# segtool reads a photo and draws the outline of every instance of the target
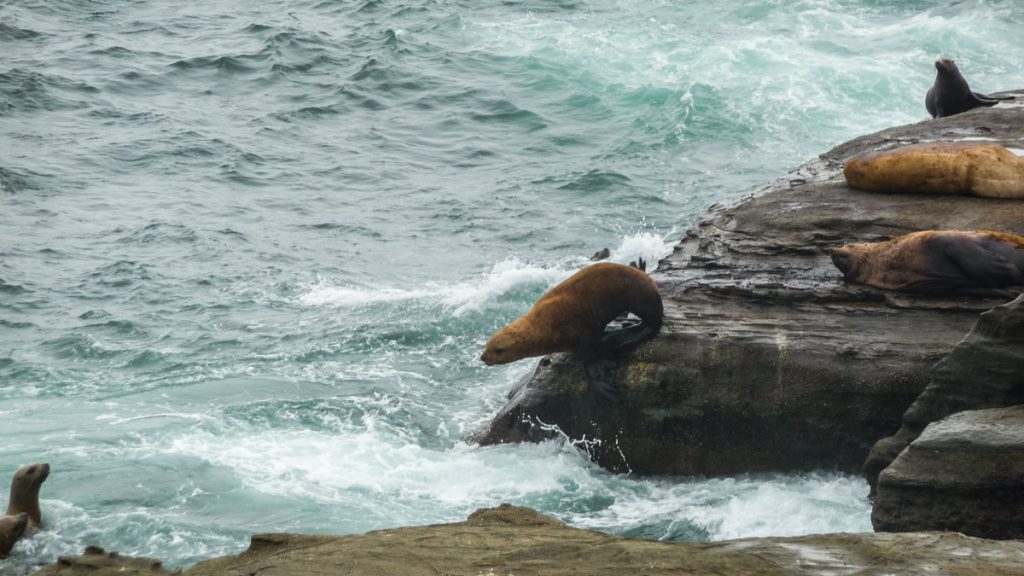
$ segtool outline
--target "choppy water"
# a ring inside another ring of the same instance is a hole
[[[691,3],[662,0],[442,1],[8,1],[0,5],[0,477],[32,461],[49,461],[54,471],[42,491],[49,530],[19,544],[5,571],[37,565],[91,543],[180,565],[244,549],[253,531],[345,532],[463,519],[474,508],[508,502],[532,506],[579,526],[653,538],[704,539],[870,529],[865,484],[858,478],[832,473],[715,479],[644,479],[604,473],[568,442],[480,448],[462,441],[494,413],[530,362],[488,369],[476,359],[486,338],[606,245],[619,262],[641,255],[656,262],[711,203],[732,200],[832,146],[863,133],[925,118],[923,99],[937,55],[953,55],[976,91],[1020,88],[1024,6],[1017,1],[883,2],[829,0]]]

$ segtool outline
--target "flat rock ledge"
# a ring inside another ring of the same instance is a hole
[[[841,172],[844,161],[856,153],[927,141],[985,139],[1024,153],[1024,90],[1015,91],[1017,101],[882,131],[843,144],[733,205],[713,207],[685,236],[654,273],[666,305],[665,325],[657,337],[621,355],[615,368],[618,402],[592,400],[578,359],[567,353],[543,358],[534,373],[510,393],[508,403],[474,439],[482,444],[544,440],[560,433],[587,446],[592,458],[606,469],[646,475],[717,475],[764,471],[795,471],[824,468],[859,472],[873,443],[898,431],[903,413],[930,381],[932,365],[948,354],[971,328],[981,312],[1012,299],[924,298],[845,283],[829,257],[830,248],[847,243],[877,241],[923,229],[994,229],[1024,234],[1024,200],[1001,200],[962,196],[869,193],[848,188]]]
[[[871,520],[878,531],[952,530],[979,537],[1024,539],[1024,405],[960,412],[929,425],[880,475]]]
[[[1024,571],[1024,542],[983,540],[953,533],[840,534],[789,538],[748,539],[710,543],[673,543],[624,538],[572,528],[527,508],[504,506],[476,511],[466,522],[378,531],[353,536],[318,536],[283,534],[256,535],[246,552],[199,563],[183,574],[190,576],[406,575],[410,576],[565,575],[620,576],[624,574],[755,576],[876,574],[974,576],[1020,576]],[[153,560],[116,556],[95,548],[83,556],[67,557],[37,573],[42,576],[128,576],[172,574]]]

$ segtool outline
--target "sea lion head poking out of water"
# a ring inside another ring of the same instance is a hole
[[[649,275],[637,268],[614,263],[598,263],[584,268],[543,295],[526,314],[495,333],[486,344],[481,360],[488,365],[509,363],[520,359],[563,351],[576,351],[591,355],[607,353],[650,337],[657,333],[662,323],[663,307],[659,289]],[[628,311],[640,318],[640,323],[605,333],[604,329],[607,324]]]
[[[39,505],[39,493],[41,485],[47,478],[50,472],[50,466],[46,463],[36,463],[21,467],[15,474],[11,483],[9,504],[6,515],[16,515],[22,513],[27,513],[29,518],[29,527],[38,528],[42,527],[41,513]]]
[[[10,552],[13,547],[24,535],[28,527],[29,517],[27,513],[21,513],[17,515],[10,515],[0,516],[0,559],[4,559],[8,557]]]
[[[938,295],[969,295],[982,296],[1015,294],[1024,284],[1024,237],[1004,232],[947,230],[915,232],[883,242],[850,244],[832,250],[832,260],[848,281],[870,285],[876,288]]]
[[[933,86],[926,93],[926,108],[933,118],[938,118],[958,114],[976,107],[987,106],[992,106],[1004,99],[1012,99],[1012,97],[994,97],[971,91],[967,82],[952,59],[942,58],[934,62],[937,73]]]

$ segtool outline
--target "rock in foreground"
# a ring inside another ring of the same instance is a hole
[[[481,576],[491,574],[620,576],[624,574],[763,576],[866,574],[1018,576],[1024,573],[1024,542],[996,542],[947,533],[891,534],[847,534],[729,541],[714,543],[675,543],[630,539],[572,528],[529,509],[504,505],[498,508],[476,511],[466,522],[380,531],[350,536],[258,535],[244,554],[198,563],[187,576],[409,575]],[[80,565],[72,558],[42,570],[39,574],[110,576],[167,573],[158,568],[144,573],[124,557],[126,571],[107,565],[97,569],[89,565],[85,555]]]
[[[1024,538],[1024,405],[1012,407],[962,412],[931,424],[880,475],[872,516],[874,529],[885,531],[950,530],[987,538]]]
[[[859,471],[873,443],[897,431],[904,411],[928,384],[932,368],[970,329],[980,312],[1008,300],[912,296],[845,283],[828,256],[831,248],[850,242],[875,242],[922,229],[994,229],[1024,234],[1024,200],[1003,200],[961,196],[910,194],[890,195],[855,190],[846,185],[841,173],[843,162],[856,153],[924,141],[980,138],[1019,149],[1024,138],[1024,105],[1001,105],[887,130],[841,145],[752,196],[728,207],[718,207],[687,234],[654,275],[664,296],[666,316],[661,334],[620,357],[615,375],[619,403],[592,400],[577,358],[566,353],[543,359],[532,377],[511,393],[509,402],[476,438],[482,444],[534,441],[560,432],[575,440],[589,440],[592,457],[605,468],[642,474],[705,475],[832,468]]]

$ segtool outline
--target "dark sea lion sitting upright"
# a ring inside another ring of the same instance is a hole
[[[29,518],[27,513],[21,513],[17,515],[10,515],[0,516],[0,559],[6,559],[9,555],[12,548],[24,535],[28,527]]]
[[[880,289],[904,291],[943,296],[959,295],[970,296],[1015,296],[1024,285],[1024,237],[1006,232],[980,231],[933,230],[910,233],[884,242],[851,244],[832,250],[832,260],[848,281],[866,284]]]
[[[626,346],[637,343],[656,334],[662,325],[663,305],[658,287],[648,274],[638,268],[615,263],[597,263],[584,268],[543,295],[526,314],[495,333],[486,344],[481,360],[488,365],[509,363],[520,359],[563,351],[582,353],[592,390],[609,397],[613,396],[613,384],[592,368],[606,355]],[[640,319],[639,323],[606,332],[604,326],[628,311]]]
[[[37,463],[23,466],[15,473],[11,483],[10,498],[6,515],[16,515],[23,512],[28,514],[30,528],[38,528],[42,527],[41,511],[39,505],[39,493],[41,485],[47,478],[50,472],[50,466],[46,463]]]
[[[932,87],[926,92],[925,107],[933,118],[938,118],[958,114],[976,107],[987,106],[992,106],[1003,100],[1013,99],[1013,97],[994,97],[971,91],[967,82],[952,59],[942,58],[935,62],[937,73]]]

